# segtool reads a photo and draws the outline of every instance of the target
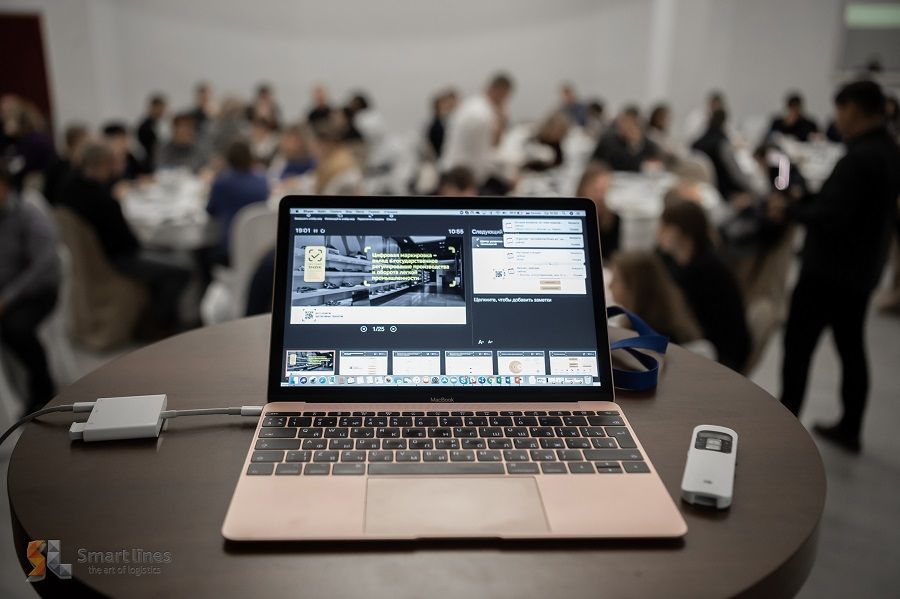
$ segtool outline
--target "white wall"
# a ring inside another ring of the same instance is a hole
[[[194,82],[209,79],[219,96],[232,92],[247,98],[258,81],[272,81],[289,119],[306,110],[310,86],[323,81],[340,101],[356,86],[368,91],[395,131],[418,129],[428,113],[428,98],[435,90],[452,83],[467,92],[479,88],[489,74],[500,67],[513,73],[519,85],[511,109],[513,118],[539,118],[556,103],[559,81],[573,80],[584,96],[598,94],[614,107],[635,99],[645,106],[660,98],[670,99],[678,117],[699,104],[712,86],[725,90],[736,117],[776,111],[786,88],[798,88],[806,94],[811,110],[824,115],[829,111],[841,0],[456,0],[330,0],[0,0],[0,9],[36,10],[44,16],[57,124],[80,118],[95,123],[110,117],[137,118],[150,91],[166,92],[175,107],[187,105]]]

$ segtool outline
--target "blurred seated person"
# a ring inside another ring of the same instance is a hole
[[[639,172],[645,168],[660,165],[661,153],[657,145],[646,137],[643,130],[638,109],[634,106],[627,106],[616,119],[612,127],[604,133],[594,151],[593,158],[607,163],[613,170]]]
[[[146,115],[140,123],[137,130],[137,137],[144,153],[144,168],[146,172],[153,173],[156,168],[156,159],[159,146],[159,123],[165,114],[167,106],[165,97],[160,94],[155,94],[149,98]]]
[[[159,149],[156,162],[157,169],[186,169],[192,172],[196,173],[207,164],[208,157],[206,152],[197,138],[195,124],[192,116],[187,113],[180,113],[172,119],[172,136],[170,140],[162,145]]]
[[[621,219],[617,213],[607,207],[606,198],[612,177],[612,173],[606,164],[599,162],[593,162],[588,164],[580,179],[575,196],[591,199],[595,205],[598,219],[602,259],[608,260],[618,251],[620,244]]]
[[[739,372],[743,370],[751,350],[751,340],[745,317],[744,304],[737,280],[715,253],[710,232],[710,224],[703,209],[693,201],[680,201],[668,206],[663,211],[657,236],[659,247],[667,258],[665,262],[670,274],[681,290],[706,339],[715,346],[719,362]]]
[[[313,127],[313,138],[311,146],[312,154],[316,164],[315,172],[314,193],[321,195],[356,195],[361,192],[362,178],[362,172],[356,158],[343,139],[343,131],[339,123],[333,118],[326,120],[320,120]]]
[[[803,99],[799,93],[793,92],[787,96],[785,104],[785,112],[780,116],[774,118],[770,126],[770,133],[779,133],[783,135],[789,136],[803,142],[809,141],[810,137],[818,132],[818,127],[815,122],[806,116],[804,112]]]
[[[514,83],[511,77],[503,73],[498,73],[492,77],[484,90],[465,99],[452,115],[448,124],[444,148],[441,160],[441,169],[446,171],[457,166],[466,166],[472,171],[480,188],[489,194],[504,195],[510,186],[496,173],[495,152],[501,141],[507,125],[507,105],[513,92]]]
[[[458,197],[466,196],[473,197],[478,195],[478,190],[473,173],[466,167],[460,166],[452,169],[442,174],[438,186],[437,195],[441,196]]]
[[[294,178],[305,174],[314,168],[315,164],[310,154],[308,138],[308,130],[303,124],[296,124],[286,128],[281,135],[278,152],[273,159],[268,170],[270,180],[277,181]]]
[[[584,130],[592,139],[599,139],[606,129],[607,125],[607,119],[605,113],[605,105],[601,99],[595,99],[588,102],[586,106],[585,121]]]
[[[91,143],[84,149],[78,171],[67,183],[61,191],[59,204],[70,209],[78,215],[93,229],[108,260],[123,275],[138,280],[147,286],[151,296],[147,311],[152,324],[159,328],[156,332],[166,332],[178,326],[177,308],[181,294],[190,277],[190,269],[165,253],[144,249],[124,217],[120,204],[111,193],[110,188],[115,172],[115,158],[112,151],[104,144]]]
[[[652,110],[649,117],[646,134],[651,141],[656,144],[662,155],[664,162],[670,165],[676,162],[679,158],[685,154],[685,147],[673,137],[671,133],[671,110],[669,105],[662,103],[656,105]]]
[[[60,280],[60,270],[57,248],[58,239],[54,224],[50,217],[30,203],[23,201],[14,190],[12,174],[0,162],[0,341],[3,347],[16,357],[25,369],[27,378],[26,414],[39,409],[54,396],[55,390],[44,349],[38,337],[38,327],[55,308]]]
[[[719,110],[726,110],[726,100],[724,95],[721,91],[713,90],[708,93],[704,106],[691,109],[685,119],[682,138],[686,140],[698,139],[704,132],[713,113]]]
[[[700,328],[689,309],[678,287],[672,280],[659,256],[650,251],[624,251],[617,254],[612,265],[612,276],[610,282],[610,290],[616,303],[622,307],[636,314],[657,332],[668,337],[673,343],[682,344],[701,339],[702,335]]]
[[[246,114],[246,119],[251,122],[260,118],[265,119],[271,123],[276,127],[280,127],[281,119],[281,110],[275,99],[272,87],[266,83],[262,83],[257,86],[256,95],[251,104],[247,107]]]
[[[587,109],[586,105],[578,100],[574,86],[570,83],[564,83],[561,87],[560,91],[561,97],[561,103],[560,110],[569,117],[571,122],[581,127],[585,126],[587,119]]]
[[[264,167],[268,167],[277,152],[279,145],[279,136],[278,131],[274,123],[265,118],[260,117],[255,119],[251,123],[249,137],[251,150],[254,161]]]
[[[46,120],[34,104],[16,96],[6,95],[3,101],[3,135],[7,139],[6,156],[0,156],[7,159],[7,169],[12,173],[15,189],[21,189],[26,179],[33,174],[42,174],[57,158],[53,141],[48,132]]]
[[[374,169],[384,168],[390,160],[386,146],[387,136],[387,127],[384,119],[364,92],[356,91],[347,105],[353,126],[358,132],[365,144],[367,164]]]
[[[432,119],[427,130],[427,139],[434,158],[440,158],[443,150],[446,126],[450,115],[456,107],[458,103],[458,97],[456,91],[451,89],[440,93],[432,100]]]
[[[713,112],[710,118],[706,132],[692,144],[692,148],[706,155],[712,162],[716,176],[717,187],[723,198],[727,201],[731,201],[739,194],[746,194],[752,191],[752,183],[738,165],[735,155],[735,149],[726,132],[727,114],[722,108]]]
[[[264,176],[253,172],[253,157],[249,144],[242,140],[236,140],[230,145],[226,154],[227,170],[219,174],[212,185],[206,210],[220,226],[218,243],[213,253],[212,263],[228,265],[230,261],[229,250],[231,227],[234,218],[241,209],[250,204],[267,201],[269,192],[268,184]]]
[[[43,194],[45,198],[51,205],[57,203],[61,187],[72,174],[81,152],[90,139],[90,133],[88,127],[81,123],[72,123],[66,129],[64,135],[65,150],[47,168],[44,172],[44,183]]]
[[[119,122],[110,122],[103,126],[102,130],[103,138],[112,151],[116,162],[116,178],[121,180],[132,181],[145,173],[143,167],[131,151],[131,140],[125,125]]]
[[[209,129],[208,139],[214,152],[223,156],[231,143],[238,138],[244,138],[249,135],[249,124],[245,117],[246,108],[243,101],[234,97],[228,97],[223,100],[220,110]]]
[[[542,122],[533,138],[525,146],[526,161],[522,168],[533,171],[543,171],[563,165],[564,157],[562,143],[569,131],[570,125],[570,119],[565,112],[554,112]]]
[[[307,115],[307,121],[311,126],[321,121],[327,121],[330,117],[332,112],[332,108],[329,102],[328,93],[326,89],[323,85],[316,85],[312,91],[312,96],[313,104]]]

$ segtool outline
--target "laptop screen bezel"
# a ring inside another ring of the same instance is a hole
[[[595,205],[591,200],[583,198],[433,197],[427,196],[312,196],[289,195],[279,202],[276,255],[270,340],[267,396],[269,402],[300,401],[304,402],[355,403],[389,402],[395,403],[533,402],[614,401],[614,396],[606,318],[603,270]],[[582,210],[586,212],[585,227],[593,293],[598,359],[598,372],[603,382],[602,386],[557,386],[487,387],[437,386],[433,387],[377,386],[354,387],[340,386],[295,387],[281,385],[283,362],[282,356],[287,296],[286,290],[291,238],[290,210],[298,208],[385,208],[509,210]]]

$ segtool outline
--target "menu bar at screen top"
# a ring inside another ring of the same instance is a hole
[[[343,209],[339,208],[291,209],[284,334],[282,386],[330,385],[397,386],[486,386],[605,385],[600,376],[593,297],[583,210]]]

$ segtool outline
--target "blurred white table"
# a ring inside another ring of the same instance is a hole
[[[209,191],[208,184],[200,178],[186,172],[176,171],[159,171],[153,182],[136,184],[122,199],[123,214],[143,244],[150,247],[178,250],[191,250],[209,245],[213,241],[214,233],[206,207]]]
[[[813,192],[818,192],[824,182],[832,172],[836,164],[846,151],[843,145],[825,140],[818,140],[807,142],[801,142],[791,137],[785,136],[776,136],[774,140],[784,151],[795,165],[806,180],[809,190]]]

